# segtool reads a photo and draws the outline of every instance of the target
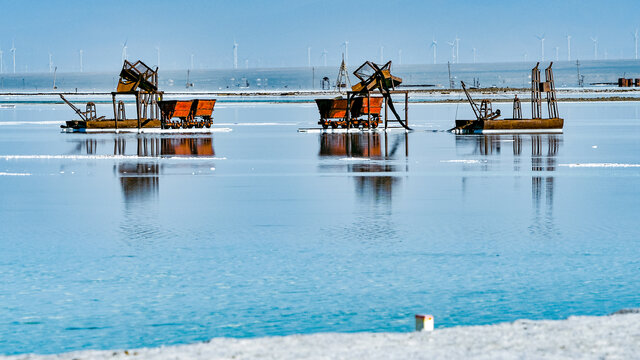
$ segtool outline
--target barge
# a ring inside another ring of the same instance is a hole
[[[522,118],[521,102],[516,95],[513,101],[513,117],[500,119],[500,110],[493,111],[491,101],[487,99],[481,101],[480,106],[472,99],[463,81],[461,83],[462,87],[476,117],[476,120],[455,120],[455,127],[449,130],[457,134],[480,134],[503,133],[563,133],[564,119],[559,117],[552,68],[553,61],[545,70],[546,81],[540,81],[539,62],[532,70],[531,104],[532,108],[532,118]],[[542,95],[545,91],[549,118],[542,118]]]
[[[170,100],[162,100],[164,92],[158,90],[158,68],[152,69],[141,61],[131,63],[125,59],[116,91],[112,92],[113,118],[108,120],[103,116],[97,116],[95,104],[91,102],[87,103],[85,112],[79,109],[60,94],[61,99],[70,106],[81,119],[68,121],[60,127],[69,132],[85,132],[89,129],[107,130],[130,129],[146,129],[150,128],[165,129],[210,128],[213,122],[212,113],[215,105],[216,99]],[[122,100],[116,102],[116,98],[121,95],[134,95],[136,105],[136,118],[126,118],[125,105]]]

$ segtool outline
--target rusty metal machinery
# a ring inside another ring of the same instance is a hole
[[[347,93],[347,124],[350,128],[351,122],[349,109],[353,100],[359,97],[371,99],[371,92],[379,91],[385,101],[385,129],[387,126],[388,119],[386,109],[389,108],[395,116],[395,120],[403,127],[408,130],[411,130],[408,125],[408,91],[395,91],[395,87],[401,83],[402,79],[391,74],[391,60],[382,66],[369,61],[367,61],[358,68],[353,73],[361,82],[352,86],[352,90]],[[405,96],[405,120],[401,119],[396,110],[391,97],[392,93],[403,93]]]
[[[516,95],[513,101],[513,117],[509,119],[500,119],[500,110],[493,111],[489,100],[483,100],[479,106],[471,97],[464,83],[461,82],[464,92],[476,118],[475,120],[456,120],[456,127],[449,130],[458,133],[477,133],[501,131],[533,131],[562,132],[564,121],[559,115],[552,66],[552,61],[545,70],[545,82],[540,79],[539,61],[532,70],[531,83],[531,96],[532,114],[530,119],[523,118],[520,100]],[[545,119],[542,118],[542,92],[546,93],[546,97],[549,117]]]
[[[513,101],[513,119],[522,119],[522,113],[521,104],[520,100],[516,94]]]
[[[124,119],[119,119],[120,112],[116,105],[116,96],[123,94],[134,95],[136,100],[136,116],[138,123],[138,128],[140,128],[142,122],[160,118],[160,113],[157,102],[162,98],[163,92],[158,91],[158,68],[152,69],[143,62],[139,60],[134,63],[124,60],[123,67],[120,73],[120,78],[115,92],[112,92],[112,97],[114,116],[114,123],[116,130],[118,127],[118,121]]]
[[[553,61],[545,70],[545,81],[543,83],[540,78],[539,61],[532,70],[532,93],[531,97],[532,107],[532,119],[538,119],[542,118],[542,108],[541,104],[542,100],[542,92],[546,93],[549,118],[558,118],[558,112],[556,96],[552,67]]]
[[[532,108],[532,119],[542,119],[542,92],[546,93],[549,119],[559,118],[557,103],[552,67],[553,61],[545,70],[545,81],[541,81],[540,76],[539,61],[532,70],[531,100]],[[480,106],[477,105],[469,93],[463,81],[461,81],[462,88],[473,110],[477,120],[482,121],[497,119],[500,115],[500,110],[491,111],[491,101],[487,99],[482,100]],[[513,119],[522,119],[522,114],[520,101],[516,94],[513,103]]]
[[[461,83],[462,87],[475,115],[477,120],[492,120],[498,118],[501,114],[499,109],[494,112],[492,110],[492,105],[490,99],[483,99],[480,106],[476,103],[474,101],[467,90],[465,84],[462,80]]]
[[[340,92],[342,92],[343,88],[346,88],[347,86],[351,87],[350,79],[349,79],[347,67],[344,60],[344,54],[342,60],[342,61],[336,82],[336,89]]]
[[[89,101],[86,105],[86,110],[82,111],[70,102],[61,94],[59,94],[60,98],[76,112],[80,117],[82,121],[95,120],[101,120],[105,116],[97,117],[95,103]]]

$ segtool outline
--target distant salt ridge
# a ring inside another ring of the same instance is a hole
[[[0,172],[0,176],[31,176],[31,174],[29,173],[16,173],[4,172]]]
[[[205,360],[214,359],[337,359],[494,359],[629,359],[638,357],[638,339],[640,335],[640,314],[636,309],[620,311],[610,316],[593,317],[587,316],[571,317],[566,320],[520,320],[510,323],[480,326],[466,326],[438,329],[430,333],[329,333],[246,339],[216,338],[204,343],[132,350],[106,351],[89,350],[55,355],[23,355],[11,356],[6,359],[55,360],[88,359],[106,360],[111,359],[152,359],[156,360],[183,359]]]
[[[64,123],[64,121],[0,121],[0,126],[7,126],[26,125],[59,125]]]
[[[455,160],[442,160],[439,162],[446,163],[454,163],[473,164],[477,164],[482,163],[487,161],[485,160],[480,160],[462,159],[459,159]]]
[[[559,166],[574,168],[574,167],[583,168],[633,168],[640,167],[640,164],[636,164],[614,163],[576,163],[574,164],[559,164]]]
[[[252,123],[248,122],[246,123],[218,123],[215,125],[222,126],[293,126],[298,125],[295,123],[287,123],[265,122],[260,122]]]
[[[197,156],[147,156],[125,155],[0,155],[0,159],[9,160],[153,160],[157,161],[164,160],[226,160],[226,157],[209,157],[205,156],[201,157]]]

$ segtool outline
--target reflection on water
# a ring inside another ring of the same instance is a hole
[[[133,201],[138,201],[156,197],[159,189],[159,184],[160,164],[154,163],[131,163],[127,162],[115,165],[114,170],[119,178],[125,201],[127,204]]]
[[[523,147],[530,146],[531,172],[532,172],[531,183],[532,205],[534,210],[533,221],[529,231],[548,233],[554,231],[553,214],[554,175],[543,173],[556,171],[557,156],[562,142],[562,137],[558,135],[508,135],[456,136],[456,147],[461,152],[486,157],[501,156],[501,147],[507,143],[512,142],[513,170],[519,173],[522,169],[522,163]],[[501,161],[487,161],[480,166],[483,171],[498,170],[501,165]],[[467,176],[463,178],[463,191],[468,180]],[[472,166],[465,166],[462,170],[471,170]],[[541,213],[544,207],[544,214]]]
[[[396,175],[389,175],[392,173],[408,171],[406,162],[402,168],[391,160],[408,156],[408,133],[390,135],[386,133],[369,133],[359,132],[355,133],[321,133],[319,138],[320,146],[319,157],[324,158],[337,157],[346,163],[339,165],[320,164],[321,171],[345,172],[354,174],[356,193],[359,199],[390,204],[393,188],[397,186],[401,178]]]
[[[120,135],[110,139],[102,139],[90,138],[74,141],[75,145],[72,154],[102,155],[114,155],[137,156],[147,158],[138,160],[127,160],[114,164],[114,174],[119,178],[124,199],[126,204],[137,201],[155,198],[159,191],[159,176],[170,164],[149,161],[148,157],[201,156],[215,156],[212,136],[158,136],[140,135],[136,136]]]

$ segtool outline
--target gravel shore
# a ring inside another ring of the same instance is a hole
[[[470,359],[640,359],[640,310],[622,310],[609,316],[577,316],[562,320],[518,320],[514,322],[482,326],[466,326],[438,329],[430,333],[329,333],[245,339],[215,338],[208,342],[178,346],[124,350],[100,351],[91,350],[53,355],[24,355],[5,357],[12,360],[23,359],[43,360],[64,359],[213,359]]]

